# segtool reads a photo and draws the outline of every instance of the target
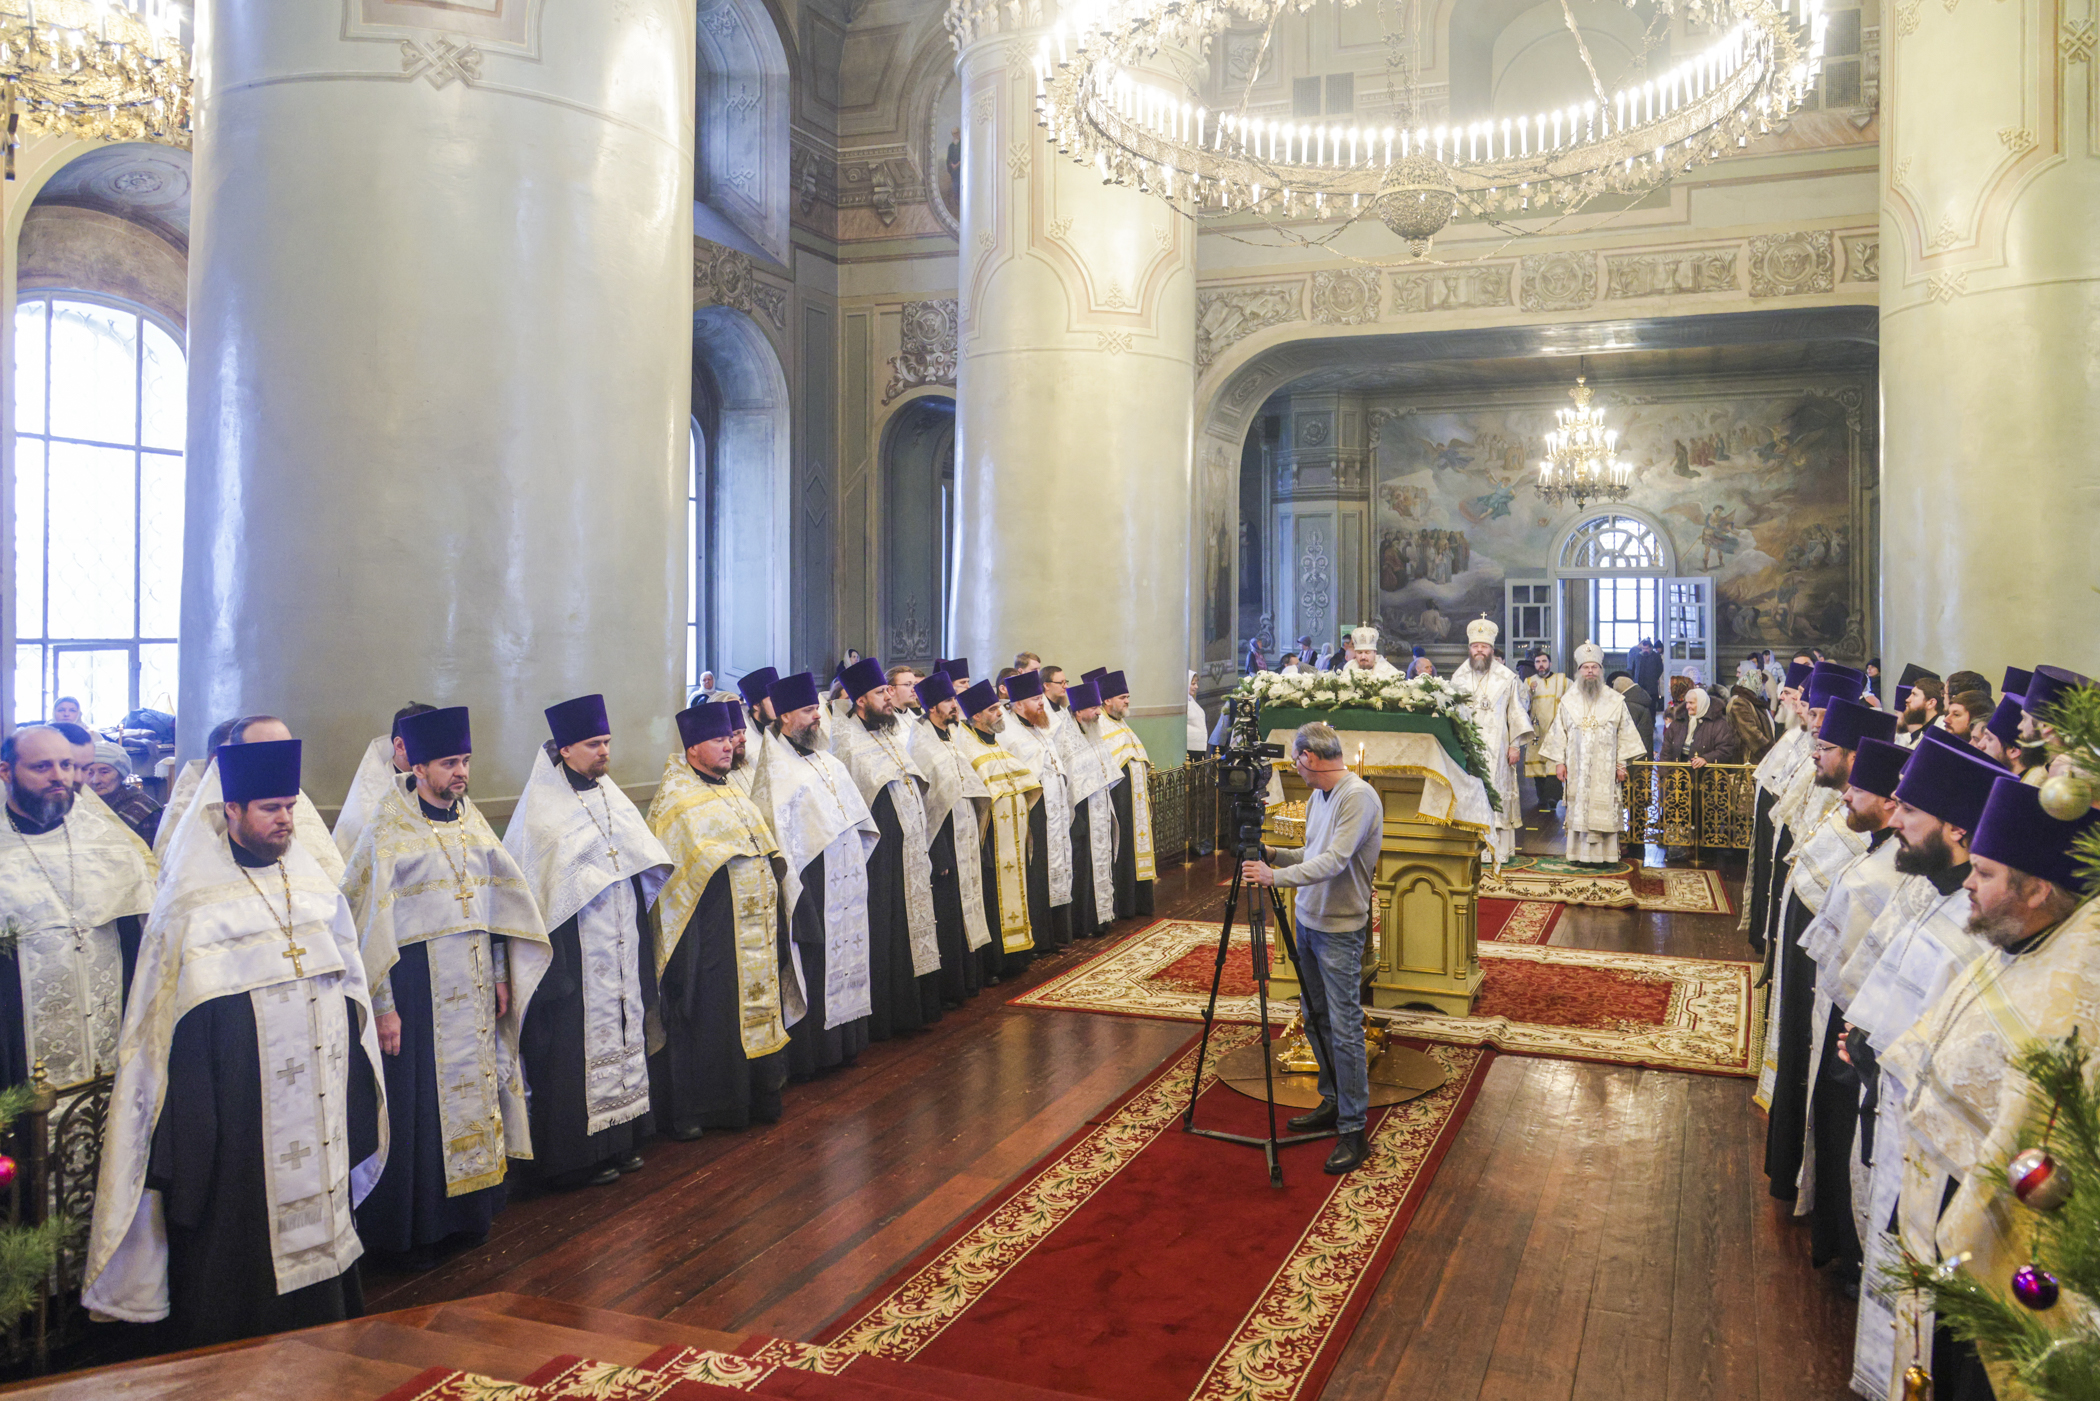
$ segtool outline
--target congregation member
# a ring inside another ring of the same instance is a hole
[[[52,1086],[65,1088],[115,1070],[125,1002],[139,952],[143,918],[154,904],[154,879],[148,851],[105,807],[82,803],[74,789],[73,747],[57,728],[33,724],[0,740],[0,778],[6,782],[7,833],[0,840],[0,917],[14,934],[0,949],[0,1085],[24,1084],[41,1061]]]
[[[133,775],[129,756],[122,747],[105,741],[95,741],[93,756],[86,770],[84,788],[91,792],[150,848],[153,843],[164,807],[139,786]]]
[[[1885,1075],[1904,1086],[1905,1153],[1896,1213],[1900,1245],[1908,1257],[1931,1265],[1963,1257],[1968,1275],[2001,1296],[2016,1269],[2032,1260],[2032,1230],[2004,1180],[2008,1162],[2038,1133],[2050,1111],[2047,1100],[2022,1078],[2014,1061],[2032,1046],[2092,1029],[2095,989],[2100,987],[2100,922],[2094,902],[2082,900],[2075,842],[2100,825],[2093,808],[2068,823],[2048,816],[2034,790],[2009,777],[1997,778],[1968,841],[1968,933],[1984,946],[1922,1016],[1901,1033],[1880,1058]],[[1899,1315],[1890,1373],[1898,1376],[1911,1361],[1930,1361],[1936,1401],[1990,1401],[1997,1393],[1970,1343],[1958,1342],[1944,1327],[1906,1327],[1912,1318]],[[1930,1357],[1911,1356],[1912,1339],[1929,1340]],[[1905,1295],[1901,1315],[1913,1315],[1920,1308],[1915,1295]]]
[[[1662,692],[1665,663],[1655,639],[1643,638],[1629,660],[1628,667],[1636,684],[1659,704]]]
[[[1682,702],[1674,708],[1665,729],[1662,757],[1665,762],[1683,762],[1696,768],[1711,764],[1733,764],[1741,761],[1741,742],[1735,726],[1727,716],[1715,716],[1712,692],[1695,684],[1688,688]]]
[[[365,1251],[353,1214],[380,1177],[390,1152],[379,1097],[381,1055],[355,926],[341,891],[294,838],[294,809],[300,789],[301,743],[289,738],[231,747],[220,756],[221,823],[194,822],[169,851],[167,871],[140,949],[136,1012],[128,1017],[99,1168],[83,1302],[98,1317],[141,1323],[164,1321],[164,1345],[187,1349],[358,1317],[365,1310],[357,1262]]]
[[[789,1027],[807,1011],[797,980],[781,883],[788,869],[766,816],[731,773],[745,729],[741,707],[735,701],[702,701],[676,715],[681,749],[668,757],[647,820],[674,865],[657,901],[651,958],[662,1043],[649,1046],[650,1101],[656,1129],[677,1142],[698,1139],[707,1129],[738,1129],[779,1120],[788,1073]]]
[[[1531,737],[1526,747],[1523,773],[1533,782],[1537,795],[1537,805],[1541,811],[1554,811],[1562,801],[1563,790],[1554,768],[1539,752],[1539,746],[1551,726],[1558,706],[1571,684],[1569,678],[1555,669],[1551,653],[1542,648],[1534,654],[1522,678],[1531,725]],[[1615,672],[1607,681],[1625,673]],[[1641,718],[1635,715],[1636,726]]]
[[[1602,683],[1602,650],[1588,640],[1576,649],[1577,683],[1563,698],[1539,753],[1553,765],[1566,793],[1566,859],[1577,864],[1599,865],[1617,862],[1625,811],[1620,792],[1626,777],[1625,763],[1645,752],[1621,695]]]
[[[1105,932],[1115,918],[1114,871],[1118,824],[1113,792],[1118,774],[1100,737],[1101,703],[1098,688],[1092,681],[1068,686],[1069,720],[1056,734],[1072,812],[1070,838],[1073,855],[1073,896],[1069,913],[1075,937],[1093,937]]]
[[[591,694],[562,702],[544,711],[551,738],[531,759],[526,783],[504,834],[504,846],[530,884],[550,941],[548,966],[521,1024],[518,1049],[528,1093],[533,1174],[551,1187],[607,1185],[643,1166],[641,1147],[653,1129],[645,1027],[657,1004],[650,912],[672,867],[669,856],[633,803],[611,778],[612,729],[603,695]]]
[[[831,728],[831,753],[848,773],[881,834],[867,861],[870,1003],[869,1039],[878,1041],[931,1024],[941,1016],[940,964],[923,796],[927,781],[908,751],[907,737],[893,710],[890,688],[878,660],[869,656],[853,663],[842,678],[852,709]]]
[[[1644,756],[1652,756],[1654,749],[1654,727],[1655,701],[1652,695],[1636,683],[1630,673],[1622,669],[1607,673],[1606,683],[1621,696],[1642,745]],[[1553,766],[1540,757],[1537,762],[1546,769],[1550,778]],[[1543,739],[1543,731],[1539,731],[1533,745],[1533,752]],[[1558,778],[1553,777],[1554,793],[1562,793]]]
[[[1737,740],[1737,757],[1730,762],[1756,765],[1777,737],[1765,692],[1766,678],[1760,669],[1751,682],[1740,682],[1731,687],[1725,706],[1725,719],[1733,727]]]
[[[1494,656],[1499,626],[1483,616],[1467,623],[1468,654],[1466,663],[1458,668],[1451,680],[1453,691],[1466,698],[1468,714],[1479,733],[1482,750],[1492,772],[1485,776],[1500,799],[1500,807],[1492,814],[1487,856],[1496,867],[1514,856],[1516,831],[1522,824],[1522,801],[1519,766],[1525,741],[1533,735],[1533,717],[1524,683]]]
[[[853,1061],[869,1044],[872,1009],[867,861],[882,835],[851,777],[839,760],[820,746],[820,698],[813,674],[804,671],[777,679],[766,697],[775,716],[766,735],[753,797],[767,815],[787,867],[781,883],[809,1012],[790,1028],[789,1063],[790,1079],[803,1080]]]
[[[1004,708],[991,681],[980,681],[956,697],[963,724],[953,727],[950,736],[983,783],[989,795],[987,828],[980,846],[982,887],[988,926],[997,936],[982,952],[987,986],[1023,971],[1032,959],[1035,942],[1028,897],[1029,838],[1032,825],[1031,810],[1041,801],[1042,787],[1026,764],[999,742]]]
[[[911,756],[928,785],[923,799],[929,838],[929,860],[940,962],[940,990],[944,1007],[952,1008],[977,995],[984,985],[984,952],[992,943],[981,846],[988,834],[992,802],[991,793],[954,733],[962,726],[959,703],[947,674],[936,670],[914,686],[925,719],[912,735]]]
[[[1144,747],[1126,721],[1131,701],[1129,686],[1121,670],[1102,670],[1094,678],[1101,700],[1101,717],[1097,724],[1097,741],[1106,748],[1111,769],[1119,774],[1111,793],[1117,820],[1117,844],[1115,870],[1115,901],[1117,918],[1148,917],[1154,913],[1155,858],[1149,788],[1150,760]]]
[[[1201,705],[1197,699],[1198,673],[1192,670],[1188,673],[1188,694],[1185,725],[1186,757],[1191,761],[1202,759],[1208,751],[1208,721]]]
[[[1064,765],[1043,693],[1040,673],[1024,670],[1009,677],[1006,683],[1010,713],[1000,736],[1002,744],[1026,765],[1042,789],[1042,800],[1029,810],[1028,898],[1037,951],[1050,952],[1068,948],[1074,937],[1072,921],[1073,881],[1073,807]]]
[[[376,737],[368,745],[358,765],[331,833],[333,841],[345,862],[390,787],[400,785],[410,770],[400,732],[401,722],[408,717],[429,712],[436,707],[413,700],[396,711],[388,734]]]
[[[385,1170],[356,1215],[365,1246],[410,1269],[430,1268],[448,1253],[480,1244],[505,1200],[508,1157],[531,1157],[525,1083],[518,1063],[518,1031],[549,962],[548,936],[530,883],[467,793],[473,747],[468,709],[459,705],[427,711],[400,722],[411,782],[390,786],[352,853],[342,885],[357,927],[382,1055],[390,1147]]]

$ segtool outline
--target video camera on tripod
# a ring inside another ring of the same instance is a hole
[[[1221,799],[1231,802],[1230,827],[1236,861],[1263,859],[1262,833],[1265,811],[1265,797],[1271,776],[1271,761],[1285,757],[1284,746],[1260,742],[1260,699],[1253,697],[1233,697],[1224,702],[1230,718],[1226,744],[1217,761],[1217,783]]]

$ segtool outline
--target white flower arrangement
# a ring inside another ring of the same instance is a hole
[[[1490,806],[1499,811],[1501,801],[1493,782],[1494,769],[1486,757],[1479,730],[1470,717],[1469,698],[1439,677],[1376,676],[1352,665],[1335,672],[1292,673],[1260,672],[1242,678],[1234,695],[1257,700],[1263,708],[1335,711],[1352,709],[1442,717],[1449,723],[1467,757],[1466,769],[1485,785]]]

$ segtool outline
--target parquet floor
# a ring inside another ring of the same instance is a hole
[[[1760,1169],[1764,1125],[1744,1081],[1502,1056],[1324,1394],[1335,1401],[1409,1397],[1658,1401],[1708,1397],[1833,1401],[1847,1395],[1852,1306],[1806,1263],[1805,1239],[1767,1195]],[[515,1198],[486,1245],[421,1276],[367,1275],[368,1306],[392,1310],[502,1290],[721,1330],[808,1338],[1021,1170],[1100,1111],[1190,1037],[1187,1025],[1003,1006],[1004,996],[1087,953],[1042,962],[1021,982],[990,991],[927,1031],[871,1048],[855,1066],[790,1090],[782,1124],[651,1148],[646,1169],[611,1188]],[[1569,908],[1553,942],[1704,957],[1744,957],[1733,919]],[[1159,915],[1211,919],[1222,909],[1224,866],[1213,860],[1170,872],[1158,888]],[[1525,844],[1550,846],[1550,821]]]

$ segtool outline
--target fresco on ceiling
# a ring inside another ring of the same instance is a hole
[[[1855,444],[1842,407],[1831,397],[1793,389],[1699,397],[1599,394],[1620,437],[1620,455],[1636,465],[1628,504],[1664,521],[1681,575],[1715,575],[1720,599],[1718,634],[1721,645],[1835,643],[1853,610],[1851,554],[1863,531],[1853,512],[1851,482]],[[1374,407],[1376,483],[1376,588],[1382,626],[1411,642],[1462,642],[1466,621],[1483,613],[1502,620],[1505,578],[1547,575],[1554,541],[1574,513],[1545,504],[1531,487],[1558,401],[1443,408]]]

